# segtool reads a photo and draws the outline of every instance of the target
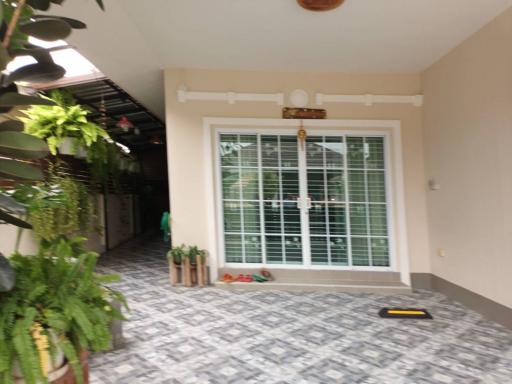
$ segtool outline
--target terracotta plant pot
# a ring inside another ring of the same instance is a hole
[[[53,384],[75,384],[76,382],[75,376],[73,371],[69,364],[65,364],[60,368],[49,373],[49,382]],[[89,384],[89,375],[88,352],[83,350],[80,354],[80,360],[82,367],[84,375],[84,384]],[[25,384],[25,380],[19,378],[14,380],[15,384]]]
[[[183,272],[183,285],[186,287],[191,287],[192,285],[192,278],[190,258],[186,257],[184,260],[183,267],[184,267]]]
[[[75,376],[73,371],[70,366],[65,374],[56,380],[50,381],[53,384],[75,384],[76,382]],[[88,354],[87,350],[80,353],[80,360],[82,367],[84,375],[84,384],[89,384],[89,373]]]
[[[176,286],[179,282],[179,276],[181,276],[181,264],[177,264],[171,261],[169,264],[169,272],[170,282],[172,286]]]

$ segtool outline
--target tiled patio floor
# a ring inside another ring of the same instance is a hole
[[[382,296],[371,294],[260,292],[226,291],[213,288],[197,289],[171,288],[168,283],[167,264],[165,257],[166,246],[157,241],[152,243],[129,244],[102,258],[100,271],[121,273],[124,281],[116,286],[124,292],[131,305],[130,321],[124,324],[126,347],[111,353],[94,356],[91,362],[91,384],[236,383],[292,384],[337,383],[413,384],[432,383],[512,383],[512,333],[439,294],[425,292],[401,296]],[[429,308],[436,320],[387,320],[378,318],[377,311],[384,306],[416,306]]]

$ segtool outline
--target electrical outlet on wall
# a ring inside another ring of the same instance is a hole
[[[446,256],[446,252],[444,248],[438,248],[437,253],[438,256],[440,257],[444,257]]]
[[[441,188],[440,184],[434,179],[432,177],[428,182],[429,189],[432,191],[437,191],[441,189]]]

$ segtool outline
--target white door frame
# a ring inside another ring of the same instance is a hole
[[[390,250],[391,270],[400,272],[402,282],[410,286],[410,279],[406,222],[404,185],[402,155],[401,126],[400,121],[394,120],[305,120],[305,126],[316,131],[325,128],[342,130],[346,134],[371,134],[373,129],[381,129],[378,134],[386,136],[388,169],[389,175],[392,185],[388,185],[389,201],[393,212],[388,212],[388,216],[394,225],[390,225]],[[216,141],[217,129],[221,127],[223,131],[236,130],[259,131],[272,128],[272,133],[279,133],[279,130],[289,133],[291,128],[299,129],[299,120],[256,118],[235,118],[207,117],[203,120],[204,156],[206,188],[205,194],[207,211],[206,216],[208,227],[208,248],[210,256],[210,271],[212,280],[217,280],[218,268],[224,266],[223,250],[218,239],[223,229],[223,219],[217,210],[217,200],[220,195],[219,186],[215,179],[218,151],[214,151],[213,145]],[[330,267],[327,269],[336,269],[353,270],[349,267],[337,268]],[[308,269],[326,269],[321,267],[309,267]],[[288,266],[286,267],[299,269],[301,266]],[[397,269],[396,261],[400,262]],[[374,270],[370,267],[366,270]],[[378,268],[382,271],[387,269]],[[359,267],[357,270],[364,270]]]

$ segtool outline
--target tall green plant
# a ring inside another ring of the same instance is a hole
[[[76,260],[70,261],[66,251],[57,249],[57,253],[52,257],[41,255],[27,257],[16,254],[10,260],[18,276],[14,289],[8,293],[0,293],[0,370],[0,383],[13,384],[12,370],[16,360],[19,362],[26,384],[48,383],[41,369],[40,349],[33,337],[33,331],[35,327],[41,328],[46,336],[51,332],[57,336],[51,343],[51,349],[60,348],[64,353],[75,374],[77,383],[83,383],[83,373],[78,357],[81,350],[102,351],[110,347],[111,336],[109,326],[114,319],[123,319],[122,314],[111,305],[112,300],[116,300],[126,304],[123,295],[104,285],[118,280],[117,276],[104,276],[94,273],[97,257],[95,253],[87,252],[80,254]]]
[[[43,176],[41,171],[29,162],[47,156],[48,149],[44,142],[20,132],[23,128],[21,123],[6,116],[14,107],[33,105],[54,105],[51,101],[35,96],[23,95],[18,92],[17,82],[38,83],[57,80],[65,75],[65,70],[54,62],[48,49],[29,43],[27,38],[31,36],[48,41],[60,40],[68,37],[72,29],[86,28],[85,24],[77,20],[58,16],[46,15],[37,15],[36,11],[47,11],[52,4],[63,4],[65,0],[0,0],[0,69],[1,73],[0,94],[0,181],[15,182],[21,180],[28,181],[41,180]],[[26,228],[31,228],[27,222],[19,218],[25,213],[15,202],[5,196],[0,202],[0,223],[7,223]],[[10,287],[12,280],[8,277],[13,275],[4,257],[0,254],[0,287]],[[9,73],[4,72],[8,64],[18,56],[32,56],[37,63],[25,65]],[[97,4],[104,10],[103,0],[96,0]]]

